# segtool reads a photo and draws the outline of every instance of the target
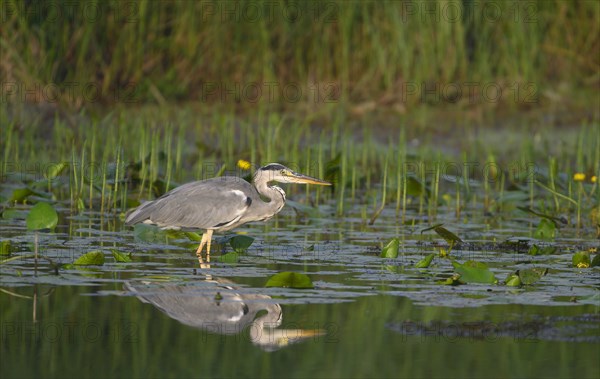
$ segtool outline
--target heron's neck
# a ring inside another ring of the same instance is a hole
[[[262,204],[267,207],[276,213],[282,208],[285,203],[285,192],[280,188],[276,186],[269,186],[267,181],[257,180],[255,179],[254,185],[260,195],[267,200],[267,201]]]

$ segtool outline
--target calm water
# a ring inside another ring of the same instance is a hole
[[[39,233],[39,253],[59,265],[69,264],[86,251],[99,250],[106,254],[106,264],[97,267],[55,269],[48,261],[29,258],[17,259],[1,265],[1,377],[329,377],[600,377],[599,269],[579,270],[570,267],[571,251],[594,246],[593,231],[562,230],[556,254],[532,257],[500,243],[509,239],[522,239],[526,245],[531,236],[532,220],[486,220],[462,225],[441,210],[438,220],[469,243],[451,253],[460,262],[472,259],[487,262],[500,281],[517,268],[548,267],[550,273],[533,285],[518,289],[499,285],[475,284],[447,287],[436,283],[454,272],[448,259],[436,259],[430,269],[414,269],[414,263],[446,243],[432,232],[418,233],[428,225],[405,226],[399,223],[393,210],[385,210],[373,226],[365,225],[358,209],[345,219],[334,218],[330,206],[320,207],[322,217],[298,218],[288,206],[277,218],[266,224],[253,224],[236,230],[257,238],[251,248],[234,263],[219,263],[219,253],[213,253],[211,268],[199,269],[192,244],[184,238],[167,239],[160,233],[143,241],[114,217],[95,213],[73,215],[61,208],[60,226],[53,233]],[[10,240],[14,256],[27,256],[34,251],[34,234],[26,230],[24,219],[0,219],[1,240]],[[265,288],[266,279],[281,271],[307,272],[316,287],[312,289]],[[380,245],[396,235],[402,240],[398,259],[379,258]],[[132,254],[133,263],[116,263],[110,249]]]

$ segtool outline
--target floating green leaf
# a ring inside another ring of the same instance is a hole
[[[448,285],[456,286],[459,285],[464,284],[466,283],[461,280],[461,276],[458,274],[453,274],[453,275],[445,280],[437,282],[439,283],[437,284]]]
[[[589,268],[591,265],[590,253],[587,251],[582,251],[574,254],[572,258],[572,263],[573,267],[582,268]]]
[[[555,223],[545,218],[542,218],[534,234],[534,238],[546,241],[550,241],[555,239],[556,234],[556,227]]]
[[[506,279],[505,282],[506,286],[519,287],[523,284],[522,283],[518,273],[518,270],[517,272],[509,274]]]
[[[592,260],[591,265],[591,267],[595,267],[600,266],[600,254],[596,254]]]
[[[435,255],[434,253],[428,255],[419,261],[415,266],[415,267],[420,268],[428,268],[431,263]]]
[[[457,273],[460,274],[460,280],[469,283],[487,283],[489,284],[498,282],[497,280],[486,264],[482,262],[472,261],[468,261],[463,264],[454,261],[452,263]]]
[[[514,286],[529,285],[535,283],[548,273],[548,268],[532,268],[530,269],[524,269],[518,270],[508,275],[504,283],[508,286]]]
[[[445,248],[441,247],[438,248],[438,253],[441,258],[445,258],[449,256],[451,249],[446,250]]]
[[[58,221],[58,216],[56,211],[49,203],[39,202],[32,208],[27,216],[26,221],[27,228],[30,230],[51,229],[57,225]]]
[[[278,287],[297,288],[304,289],[313,288],[312,282],[308,276],[304,274],[300,273],[290,272],[281,272],[270,277],[266,284],[266,287]]]
[[[240,235],[234,235],[229,241],[230,246],[235,250],[233,251],[240,253],[240,252],[244,252],[250,247],[254,240],[254,238],[248,236]]]
[[[127,263],[132,262],[131,255],[131,253],[126,254],[122,253],[115,249],[111,249],[111,252],[116,262]]]
[[[2,218],[5,219],[26,219],[28,212],[24,210],[16,209],[5,209],[2,213]]]
[[[240,254],[238,252],[234,251],[235,252],[230,252],[225,254],[218,257],[218,261],[224,263],[229,263],[231,264],[239,262],[239,256]]]
[[[22,203],[28,197],[34,193],[30,188],[24,187],[26,188],[19,188],[14,190],[9,201],[12,202]]]
[[[397,238],[393,238],[385,245],[382,251],[380,256],[383,258],[395,258],[398,256],[399,246],[399,239]]]
[[[533,244],[528,251],[528,254],[533,256],[540,255],[549,255],[554,254],[557,250],[558,249],[554,246],[545,246],[540,248],[537,244]]]
[[[222,245],[229,244],[233,250],[239,253],[244,253],[250,247],[254,240],[254,238],[249,236],[241,235],[237,235],[233,234],[235,235],[230,235],[219,238],[215,240],[215,244]]]
[[[165,242],[167,239],[167,232],[154,225],[145,224],[141,223],[134,226],[134,238],[141,241],[148,242]]]
[[[433,230],[440,236],[445,239],[448,244],[453,245],[457,243],[461,243],[462,241],[459,237],[445,228],[441,226],[435,226]]]
[[[77,259],[73,264],[81,266],[100,265],[104,265],[105,258],[103,253],[99,251],[93,251],[84,254]]]
[[[548,268],[532,268],[530,269],[523,269],[518,271],[520,279],[523,284],[528,285],[535,283],[548,273]]]
[[[203,237],[199,234],[195,232],[184,232],[184,233],[189,239],[193,241],[200,242],[202,238]]]
[[[0,256],[9,256],[11,253],[11,244],[10,240],[4,240],[0,242]]]
[[[404,268],[403,266],[395,265],[384,265],[384,267],[387,271],[398,274],[404,272]]]

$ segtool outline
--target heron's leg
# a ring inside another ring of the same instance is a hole
[[[207,238],[207,233],[204,233],[200,242],[200,244],[196,252],[196,255],[199,257],[201,257],[201,253],[206,243]]]
[[[211,243],[213,231],[214,230],[208,229],[206,233],[204,234],[208,236],[207,239],[206,243],[207,245],[207,262],[210,262],[210,253]]]

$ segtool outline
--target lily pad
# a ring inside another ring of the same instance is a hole
[[[235,252],[245,252],[251,245],[254,241],[254,238],[248,236],[240,235],[234,235],[229,241],[230,246],[234,249]]]
[[[394,258],[398,257],[399,243],[399,239],[397,238],[393,238],[385,245],[382,251],[380,256],[383,258]]]
[[[216,239],[215,243],[220,245],[224,245],[228,243],[232,248],[235,251],[239,253],[243,253],[250,247],[254,240],[254,238],[249,236],[241,235],[229,235]]]
[[[461,276],[459,274],[455,274],[445,280],[441,281],[438,282],[438,284],[455,286],[463,284],[465,284],[466,283],[461,280]]]
[[[530,269],[523,269],[518,271],[520,279],[523,284],[528,285],[535,283],[548,273],[548,268],[532,268]]]
[[[202,238],[203,237],[199,234],[195,232],[184,232],[184,233],[189,239],[193,241],[200,242]]]
[[[486,283],[490,284],[498,282],[494,275],[489,269],[485,263],[471,260],[461,264],[456,261],[452,262],[456,272],[461,275],[460,276],[461,281],[468,283]]]
[[[434,253],[428,255],[419,261],[415,266],[415,267],[420,268],[428,268],[431,263],[435,255]]]
[[[517,272],[509,274],[506,279],[505,281],[505,285],[507,286],[516,287],[520,287],[522,284],[521,279],[517,270]]]
[[[541,240],[547,241],[551,241],[555,239],[556,233],[556,225],[551,221],[545,218],[542,218],[534,234],[534,238]]]
[[[420,233],[422,234],[427,231],[432,230],[433,230],[441,237],[450,245],[452,246],[457,243],[461,243],[463,242],[458,236],[447,229],[443,227],[443,224],[438,224],[421,230]]]
[[[26,221],[27,228],[30,230],[51,229],[57,225],[58,221],[58,216],[56,211],[49,203],[39,202],[32,208],[27,216]]]
[[[141,241],[148,242],[157,242],[161,243],[167,241],[167,231],[163,230],[156,226],[147,224],[136,224],[134,227],[134,238]]]
[[[84,266],[97,265],[103,265],[105,260],[104,254],[99,251],[93,251],[84,254],[77,259],[73,264],[74,265]]]
[[[535,283],[548,273],[548,268],[532,268],[530,269],[524,269],[518,270],[508,275],[504,283],[508,286],[514,286],[529,285]]]
[[[111,252],[116,262],[127,263],[132,262],[131,255],[131,253],[125,254],[120,252],[115,249],[111,249]]]
[[[438,235],[445,239],[448,244],[453,245],[457,243],[461,243],[462,241],[458,236],[445,228],[441,226],[438,226],[434,228],[434,230]]]
[[[547,246],[539,247],[539,246],[535,244],[531,246],[532,247],[528,250],[528,254],[533,256],[540,255],[550,255],[555,253],[557,249],[555,246]]]
[[[590,253],[586,251],[582,251],[574,254],[572,258],[572,265],[573,267],[582,268],[587,268],[591,267],[591,264]]]
[[[0,256],[9,256],[11,253],[11,241],[9,240],[5,240],[0,242]]]
[[[230,252],[225,254],[218,257],[218,261],[224,263],[228,263],[232,264],[233,263],[237,263],[239,260],[239,253],[234,251],[235,252]]]
[[[12,202],[22,203],[28,197],[34,193],[30,188],[24,187],[26,188],[19,188],[14,190],[9,201]]]
[[[2,213],[2,218],[5,219],[26,219],[28,214],[28,212],[24,210],[18,209],[5,209]]]
[[[289,272],[281,272],[270,277],[265,286],[268,287],[283,287],[290,288],[309,289],[314,287],[310,278],[306,275],[301,273]]]

